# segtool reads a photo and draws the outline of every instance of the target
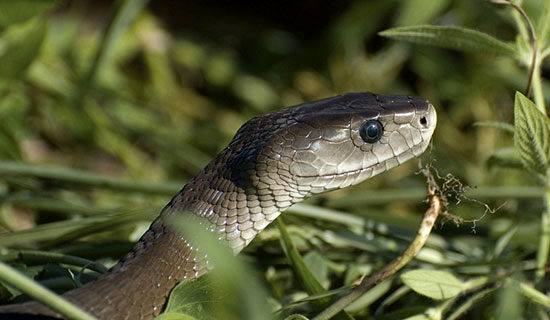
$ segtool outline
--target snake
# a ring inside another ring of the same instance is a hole
[[[99,319],[152,319],[160,313],[172,289],[181,281],[196,279],[209,270],[203,259],[207,254],[194,245],[179,231],[169,225],[173,217],[197,219],[237,254],[244,248],[265,228],[290,206],[313,195],[354,185],[386,171],[422,154],[429,145],[437,120],[435,108],[426,99],[401,95],[385,95],[362,92],[344,94],[282,109],[256,117],[243,124],[228,145],[172,198],[129,253],[104,274],[93,281],[64,293],[63,297]],[[43,319],[64,318],[61,314],[38,302],[32,301],[19,304],[0,306],[0,315],[7,319]]]

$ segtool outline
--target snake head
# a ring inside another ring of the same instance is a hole
[[[209,228],[219,233],[219,238],[227,241],[234,252],[238,252],[283,211],[293,204],[315,194],[355,184],[398,165],[422,153],[427,147],[436,125],[436,115],[434,107],[426,100],[405,96],[386,96],[369,93],[353,93],[291,107],[257,117],[244,124],[228,146],[172,199],[166,212],[184,208],[209,221]]]
[[[323,192],[356,184],[396,166],[422,153],[427,147],[436,126],[436,113],[434,107],[426,100],[408,96],[386,96],[367,93],[354,93],[339,96],[287,109],[287,118],[292,122],[280,130],[265,147],[263,153],[269,158],[278,160],[279,175],[290,185],[295,186],[298,192],[293,192],[297,199],[306,197],[311,194]]]

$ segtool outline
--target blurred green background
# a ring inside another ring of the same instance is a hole
[[[528,73],[525,66],[512,58],[462,52],[400,42],[377,35],[391,27],[427,24],[463,26],[484,32],[509,43],[517,40],[512,9],[480,0],[274,1],[91,1],[4,0],[0,2],[0,233],[1,258],[58,291],[73,287],[75,280],[66,275],[71,268],[18,258],[16,248],[56,252],[97,260],[109,267],[126,252],[174,193],[226,145],[239,127],[251,117],[279,108],[347,92],[362,91],[421,96],[429,99],[438,111],[438,126],[423,162],[432,162],[442,175],[451,173],[473,188],[467,194],[500,209],[484,216],[485,206],[467,200],[451,207],[451,213],[471,222],[438,224],[427,247],[409,268],[427,267],[450,270],[462,280],[484,275],[532,279],[538,241],[543,191],[525,171],[513,168],[518,163],[499,156],[513,151],[512,133],[475,123],[487,121],[513,122],[514,91],[525,89]],[[424,209],[425,177],[416,173],[419,163],[415,160],[356,187],[319,196],[284,215],[291,237],[322,284],[331,290],[352,282],[362,273],[376,271],[398,254],[413,236]],[[259,272],[273,310],[305,296],[281,250],[277,228],[268,228],[244,253]],[[351,312],[359,319],[381,318],[396,311],[411,316],[442,304],[409,291],[397,278],[391,284],[357,303]],[[541,316],[541,312],[508,290],[494,290],[472,299],[488,287],[463,294],[454,307],[473,301],[465,315],[477,319]],[[542,1],[526,0],[521,4],[533,21],[543,14]],[[550,98],[550,89],[545,78],[550,70],[542,64],[543,92]],[[2,287],[0,297],[5,301],[18,292]],[[297,311],[312,312],[307,304],[297,306]],[[505,287],[501,282],[491,282],[491,289]],[[83,273],[81,281],[94,278],[94,274]],[[548,280],[537,288],[548,291]]]

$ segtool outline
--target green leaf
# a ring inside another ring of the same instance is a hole
[[[220,303],[220,297],[216,298],[216,293],[220,290],[215,288],[212,282],[212,278],[207,275],[193,281],[184,281],[177,285],[170,295],[164,315],[169,314],[173,315],[176,314],[183,316],[189,317],[189,319],[216,319],[216,312]],[[172,319],[187,319],[185,318],[161,318],[165,320]]]
[[[56,0],[0,0],[0,29],[1,29],[9,25],[27,20],[34,16],[54,7],[60,1]]]
[[[443,271],[428,269],[417,269],[405,273],[401,276],[401,280],[411,289],[418,293],[437,300],[452,298],[461,292],[463,288],[463,283],[459,280],[451,273]]]
[[[476,122],[472,125],[476,126],[485,127],[490,127],[500,129],[509,132],[513,134],[514,132],[514,126],[510,124],[505,122],[493,121],[479,121],[481,122]]]
[[[548,163],[550,143],[550,135],[549,122],[548,118],[537,109],[536,105],[521,93],[516,92],[514,110],[515,124],[514,145],[524,165],[529,169],[544,176],[548,167]]]
[[[0,284],[0,302],[7,302],[12,296],[11,292],[8,290],[6,286],[1,283]]]
[[[494,249],[493,256],[494,256],[498,257],[504,250],[508,245],[516,233],[519,227],[515,226],[513,227],[512,227],[506,232],[501,236],[498,239]]]
[[[550,299],[542,292],[538,290],[523,282],[518,281],[513,279],[510,279],[516,287],[516,288],[525,298],[534,303],[538,304],[547,308],[550,308]]]
[[[302,285],[304,290],[309,294],[316,294],[324,292],[325,289],[309,268],[294,245],[282,220],[278,217],[277,221],[277,225],[281,234],[281,243],[288,259],[289,259],[298,279]],[[322,299],[326,302],[326,299]]]
[[[197,318],[184,314],[172,312],[167,312],[169,313],[164,313],[155,318],[155,320],[197,320]]]
[[[353,314],[358,313],[371,307],[375,302],[380,300],[383,296],[387,295],[390,291],[393,283],[393,279],[386,279],[371,289],[349,305],[344,309],[348,312]]]
[[[518,285],[521,281],[511,278],[507,278],[497,292],[495,309],[499,311],[501,315],[507,315],[504,317],[499,317],[502,319],[523,319],[523,310],[525,310],[525,300],[518,290]]]
[[[379,35],[398,40],[402,40],[416,43],[436,46],[464,51],[468,52],[481,53],[492,55],[497,55],[516,56],[516,50],[513,46],[484,33],[475,30],[457,27],[426,25],[412,26],[393,28],[380,32]]]
[[[316,279],[318,279],[321,284],[325,283],[329,280],[328,277],[328,268],[326,259],[317,251],[312,251],[307,253],[304,257],[304,261],[312,272]]]
[[[281,234],[281,243],[285,253],[293,268],[299,281],[302,285],[305,291],[310,295],[324,293],[326,290],[312,272],[307,265],[294,245],[284,223],[280,218],[276,219],[277,226]],[[341,310],[333,319],[353,319],[347,312]],[[326,306],[331,302],[330,298],[321,298],[313,303],[322,306]]]
[[[518,168],[524,168],[522,161],[517,153],[515,148],[509,147],[511,148],[505,148],[494,151],[487,161],[487,166],[490,168],[497,166],[499,167]]]
[[[0,79],[5,79],[9,80],[21,77],[38,54],[47,30],[47,25],[45,20],[36,19],[22,25],[16,25],[9,28],[0,41]]]

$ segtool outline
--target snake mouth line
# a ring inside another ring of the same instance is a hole
[[[364,168],[348,171],[340,173],[329,174],[319,175],[297,175],[297,177],[302,178],[328,178],[339,177],[347,175],[358,175],[365,171],[371,169],[373,170],[376,166],[383,165],[384,165],[389,161],[393,159],[397,159],[397,157],[393,157],[369,166]],[[381,172],[386,171],[386,167],[383,171]],[[410,154],[414,157],[412,153]],[[399,162],[396,164],[400,164]]]
[[[328,174],[320,175],[297,175],[297,177],[302,178],[329,178],[342,176],[344,175],[359,174],[366,170],[371,169],[376,166],[380,164],[384,163],[388,160],[384,160],[386,161],[382,162],[372,165],[368,167],[354,170],[341,173]]]
[[[332,178],[341,177],[347,175],[358,175],[368,170],[374,170],[378,166],[384,166],[383,170],[373,175],[375,175],[386,171],[391,168],[401,164],[413,158],[417,157],[422,154],[429,144],[429,140],[424,140],[412,148],[408,149],[396,156],[394,156],[383,161],[374,164],[367,167],[340,173],[336,173],[319,175],[295,175],[299,178],[324,178],[328,179]],[[390,167],[386,167],[388,162],[394,160],[394,159],[398,161]],[[415,153],[415,148],[420,148],[417,153]],[[400,159],[405,153],[407,156]]]

